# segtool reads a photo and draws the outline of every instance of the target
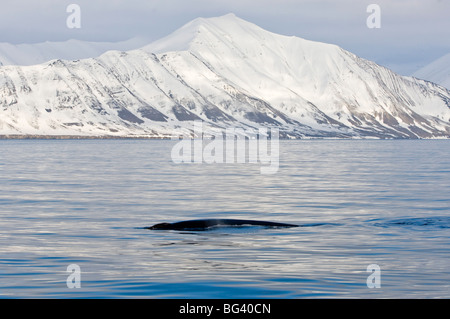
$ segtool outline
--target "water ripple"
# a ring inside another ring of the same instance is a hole
[[[449,245],[450,211],[449,206],[450,182],[449,141],[280,141],[280,171],[273,175],[260,175],[259,165],[175,165],[169,156],[175,141],[125,141],[121,140],[35,141],[0,141],[0,297],[11,298],[140,298],[187,298],[295,298],[350,297],[363,298],[448,297],[450,277]],[[275,221],[304,226],[289,229],[225,228],[202,232],[151,231],[139,228],[157,223],[218,217]],[[366,283],[370,263],[381,267],[382,289],[369,289]],[[81,289],[69,289],[66,284],[69,264],[78,264],[81,270]]]

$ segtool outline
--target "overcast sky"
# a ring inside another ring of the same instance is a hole
[[[150,41],[163,37],[195,18],[219,16],[231,12],[270,31],[286,35],[293,35],[312,40],[336,44],[362,57],[389,67],[402,74],[409,74],[418,68],[450,52],[450,0],[255,0],[228,0],[224,1],[204,0],[187,1],[182,0],[2,0],[0,14],[0,42],[21,43],[32,43],[48,41],[61,41],[72,39],[95,41],[120,41],[139,36],[147,37]],[[78,4],[81,10],[81,29],[69,29],[65,23],[69,15],[66,11],[69,4]],[[381,10],[381,28],[368,28],[366,22],[371,13],[366,12],[369,4],[378,4]]]

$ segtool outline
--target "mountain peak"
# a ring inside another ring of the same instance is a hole
[[[222,16],[207,18],[197,18],[189,22],[169,35],[146,46],[141,49],[147,52],[157,54],[171,52],[175,52],[188,51],[197,55],[212,54],[220,58],[221,55],[236,56],[239,58],[256,57],[267,53],[271,54],[275,52],[289,55],[296,54],[300,56],[306,52],[315,52],[327,55],[332,54],[340,49],[335,45],[307,40],[299,37],[282,35],[268,31],[252,23],[238,17],[233,12]]]
[[[224,15],[215,17],[207,17],[209,18],[201,17],[197,18],[187,23],[178,30],[190,30],[194,29],[198,30],[200,27],[204,27],[208,29],[211,28],[224,28],[231,27],[234,25],[239,25],[244,26],[244,25],[257,27],[257,26],[249,22],[238,17],[233,13],[229,13]]]
[[[268,32],[254,24],[251,23],[238,17],[234,13],[230,13],[222,16],[206,18],[200,17],[189,22],[169,35],[142,48],[144,51],[155,53],[160,53],[174,51],[185,51],[191,49],[192,45],[206,39],[202,38],[212,33],[218,36],[235,35],[242,34]]]
[[[443,86],[450,89],[450,52],[417,71],[412,75],[415,77],[425,79],[434,82]]]
[[[205,24],[217,22],[215,23],[226,23],[224,22],[231,23],[241,22],[250,23],[246,21],[237,17],[234,13],[229,13],[224,15],[215,17],[211,17],[207,18],[201,17],[197,18],[186,24],[187,25],[194,23],[201,23]]]

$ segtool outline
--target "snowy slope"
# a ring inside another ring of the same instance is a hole
[[[63,42],[50,42],[31,44],[20,44],[0,43],[0,65],[31,65],[43,63],[55,59],[75,60],[80,59],[96,57],[110,50],[116,50],[125,51],[140,48],[148,42],[143,38],[134,38],[129,40],[121,42],[93,42],[74,40],[70,40]]]
[[[389,138],[429,138],[450,136],[450,91],[435,84],[410,77],[404,77],[333,45],[278,35],[264,30],[233,15],[215,18],[194,20],[167,37],[137,50],[125,52],[111,51],[98,57],[76,61],[55,60],[44,64],[29,66],[0,66],[0,135],[16,134],[27,135],[73,135],[168,136],[191,132],[194,120],[203,120],[206,131],[234,127],[278,127],[284,137],[366,137]]]
[[[438,84],[450,89],[450,53],[436,60],[424,67],[415,72],[413,75],[415,77],[427,80]]]

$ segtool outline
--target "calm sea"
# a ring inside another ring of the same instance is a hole
[[[142,140],[1,140],[0,145],[0,298],[354,298],[450,298],[450,140],[405,141],[345,140],[280,141],[279,172],[271,175],[261,175],[259,164],[174,164],[170,152],[176,141]],[[152,231],[141,228],[157,223],[200,218],[242,218],[295,223],[303,227],[285,229],[245,228],[222,228],[204,232]],[[68,265],[78,265],[80,272],[67,272]],[[378,265],[379,271],[373,273],[366,270],[369,265]],[[68,288],[68,277],[71,283],[80,283],[80,288]],[[368,277],[375,288],[368,288]]]

